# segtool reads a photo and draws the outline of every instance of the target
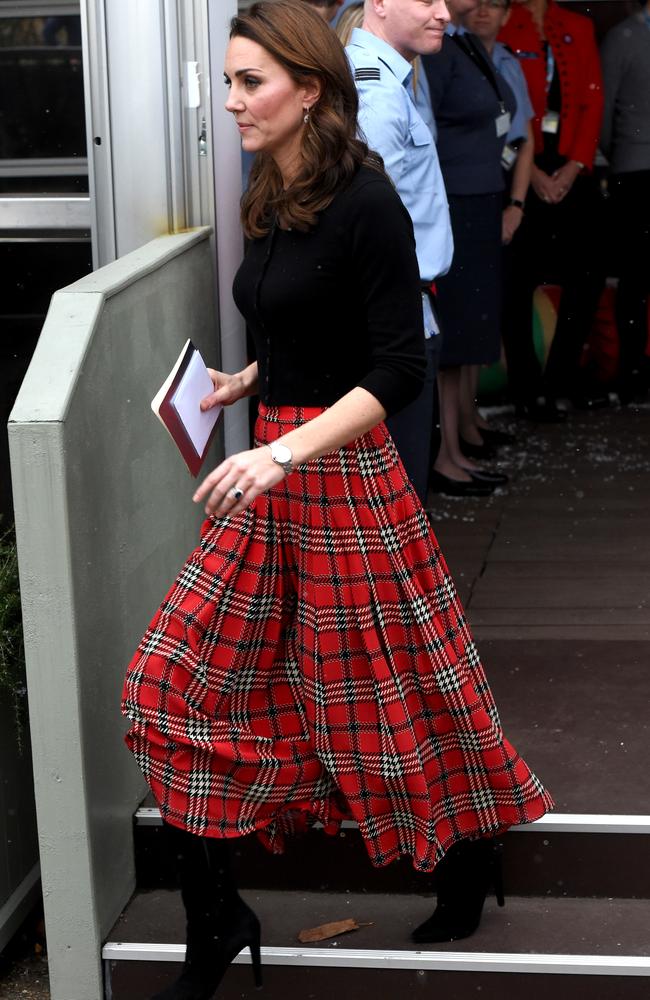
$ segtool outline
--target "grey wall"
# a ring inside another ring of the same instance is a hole
[[[134,883],[131,817],[145,790],[139,773],[123,742],[124,725],[118,709],[125,664],[185,555],[194,546],[201,515],[191,502],[193,482],[166,433],[148,407],[188,335],[200,347],[208,364],[216,357],[214,282],[208,229],[162,237],[55,294],[37,349],[10,419],[9,431],[25,631],[36,797],[53,1000],[98,1000],[102,995],[100,948],[103,939],[131,892]]]

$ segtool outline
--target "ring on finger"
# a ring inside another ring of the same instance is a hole
[[[241,488],[237,486],[233,486],[229,491],[230,494],[237,503],[244,497],[244,492]]]

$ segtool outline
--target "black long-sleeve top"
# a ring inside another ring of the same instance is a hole
[[[418,394],[424,381],[425,365],[423,320],[419,273],[411,220],[389,180],[373,168],[361,167],[352,181],[319,216],[316,227],[308,232],[275,228],[265,237],[252,241],[233,283],[234,300],[248,323],[256,347],[260,398],[268,405],[330,406],[355,386],[363,387],[378,399],[388,414],[398,411]]]

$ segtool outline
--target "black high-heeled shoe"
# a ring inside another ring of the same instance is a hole
[[[497,450],[493,443],[483,439],[482,444],[476,444],[468,442],[459,436],[459,443],[460,451],[467,457],[483,461],[490,460],[496,457]]]
[[[502,446],[510,446],[516,443],[516,438],[514,434],[493,428],[480,427],[479,431],[482,438],[487,445],[494,448],[498,448]]]
[[[260,925],[254,913],[242,903],[246,910],[236,920],[236,927],[229,920],[227,933],[223,928],[221,934],[212,934],[206,926],[188,931],[186,957],[181,976],[169,987],[156,995],[151,1000],[211,1000],[234,958],[246,947],[250,948],[255,986],[259,990],[262,986],[260,947]]]
[[[239,896],[231,873],[227,842],[223,840],[193,835],[184,830],[165,824],[169,844],[177,863],[187,921],[186,957],[181,975],[171,986],[155,995],[151,1000],[211,1000],[233,959],[246,947],[250,948],[255,986],[259,989],[262,985],[260,946],[260,924],[256,915]]]
[[[438,943],[455,941],[471,936],[479,926],[485,899],[490,888],[494,888],[499,907],[505,905],[502,874],[500,845],[491,840],[460,841],[450,849],[436,870],[437,884],[437,906],[432,916],[413,931],[411,937],[414,943]]]
[[[446,476],[433,469],[430,475],[429,488],[434,492],[456,497],[486,497],[492,494],[495,487],[495,483],[481,482],[477,479],[463,480],[457,480]]]
[[[478,469],[465,469],[474,480],[480,483],[485,483],[494,487],[503,486],[509,482],[509,476],[501,472],[482,468]]]

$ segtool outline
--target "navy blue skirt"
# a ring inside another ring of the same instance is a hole
[[[500,358],[502,283],[502,253],[501,234],[503,203],[503,196],[500,192],[480,195],[449,195],[449,203],[454,242],[454,255],[450,272],[436,281],[437,299],[443,337],[440,368],[453,367],[468,364],[492,364]]]

